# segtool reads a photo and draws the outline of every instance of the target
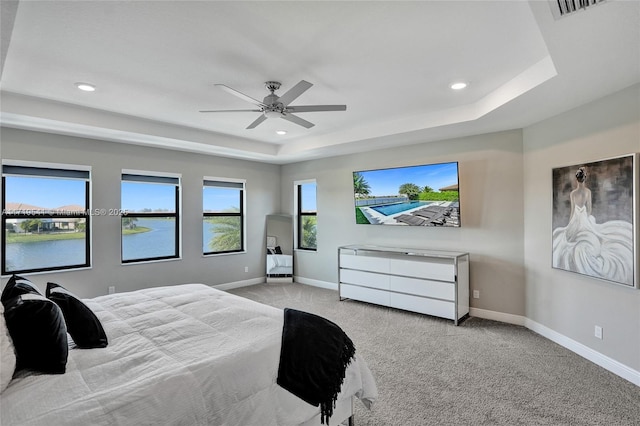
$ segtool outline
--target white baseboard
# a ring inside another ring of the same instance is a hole
[[[258,277],[260,278],[255,278],[247,280],[239,281],[228,283],[216,285],[211,285],[211,287],[224,291],[236,288],[244,287],[257,284],[266,283],[266,277]]]
[[[558,344],[609,371],[625,379],[640,387],[640,372],[633,369],[619,362],[600,353],[589,347],[574,340],[530,319],[523,316],[504,313],[476,308],[470,308],[470,316],[493,320],[523,326]]]
[[[266,277],[266,282],[269,283],[292,283],[293,281],[293,277]]]
[[[518,315],[511,314],[499,312],[476,308],[471,307],[469,315],[473,317],[477,317],[492,320],[508,323],[516,325],[525,326],[526,318],[522,316]]]
[[[295,276],[294,281],[299,283],[313,286],[328,289],[337,291],[339,286],[335,283],[317,280],[305,278],[299,276]]]
[[[617,375],[640,387],[640,371],[635,370],[630,367],[604,355],[583,344],[561,334],[549,328],[530,319],[526,319],[525,327],[562,346]]]

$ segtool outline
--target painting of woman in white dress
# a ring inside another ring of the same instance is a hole
[[[578,273],[630,286],[635,286],[636,263],[634,239],[634,155],[590,163],[554,169],[553,174],[553,232],[552,267]]]

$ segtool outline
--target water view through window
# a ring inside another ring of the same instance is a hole
[[[122,261],[126,262],[175,258],[179,256],[179,228],[178,223],[179,201],[179,179],[175,177],[151,176],[123,173],[121,187],[121,208],[126,214],[121,217],[122,239]]]
[[[86,254],[85,249],[85,243],[84,239],[64,239],[62,240],[57,240],[26,242],[14,242],[8,241],[5,247],[6,253],[6,268],[8,272],[60,267],[71,265],[80,265],[84,263]]]
[[[84,267],[89,266],[89,240],[88,225],[89,171],[3,165],[3,175],[4,193],[2,219],[3,233],[3,242],[2,270],[3,274]]]
[[[136,221],[136,229],[144,229],[144,232],[128,234],[122,235],[122,260],[157,258],[165,257],[174,255],[176,242],[175,239],[176,234],[175,231],[176,224],[174,218],[168,217],[163,218],[138,218]]]
[[[5,176],[5,210],[13,212],[20,211],[24,215],[20,217],[3,217],[5,230],[4,255],[5,273],[88,266],[88,245],[87,217],[78,216],[91,211],[90,217],[103,216],[119,216],[122,231],[121,254],[123,262],[178,257],[178,185],[174,182],[143,182],[123,179],[121,186],[121,207],[112,209],[88,208],[87,181],[82,179],[64,179],[56,177],[41,177]],[[202,242],[204,253],[237,251],[242,250],[242,196],[243,184],[227,184],[233,187],[205,187],[204,193]],[[47,211],[52,217],[41,217]]]

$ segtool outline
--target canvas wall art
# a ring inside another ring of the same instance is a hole
[[[636,154],[587,163],[583,163],[552,169],[553,198],[552,237],[552,267],[632,287],[637,286],[636,217]]]

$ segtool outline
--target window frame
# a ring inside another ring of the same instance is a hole
[[[0,221],[1,231],[0,244],[2,248],[2,253],[0,261],[0,275],[5,276],[16,274],[43,273],[57,271],[64,271],[91,268],[92,263],[91,224],[91,166],[50,163],[15,161],[2,161],[2,179],[1,188],[2,198],[1,202],[2,212]],[[27,269],[7,270],[7,252],[6,247],[7,229],[7,219],[55,219],[85,219],[85,250],[84,263]],[[22,213],[8,213],[6,206],[6,176],[28,176],[44,178],[50,178],[67,179],[84,181],[84,211],[76,213],[67,212],[60,214],[44,211],[40,213],[26,210]]]
[[[121,175],[120,188],[121,212],[125,212],[120,216],[120,259],[122,265],[126,265],[171,260],[178,260],[182,258],[181,249],[182,247],[180,238],[182,233],[181,230],[181,189],[182,179],[181,174],[123,169]],[[122,217],[140,217],[144,218],[165,217],[175,217],[174,254],[165,256],[160,256],[130,259],[124,259]],[[124,209],[122,205],[122,183],[126,181],[153,184],[174,185],[175,193],[175,210],[173,213],[161,212],[129,212]]]
[[[239,186],[240,193],[239,202],[240,204],[238,213],[226,212],[204,212],[204,192],[202,202],[202,218],[204,227],[204,220],[208,217],[240,217],[240,249],[234,250],[215,251],[205,252],[204,247],[205,242],[202,241],[203,256],[212,256],[239,253],[246,253],[246,214],[245,210],[246,202],[246,180],[242,179],[211,177],[205,176],[203,179],[203,192],[205,187],[231,188],[235,188]]]
[[[316,179],[307,179],[294,182],[295,203],[296,221],[295,229],[296,233],[295,239],[296,243],[296,249],[311,252],[317,252],[317,239],[315,247],[305,247],[303,244],[303,223],[305,217],[316,217],[316,228],[317,226],[317,184]],[[302,210],[302,187],[307,184],[314,184],[316,188],[316,210],[311,212]]]

